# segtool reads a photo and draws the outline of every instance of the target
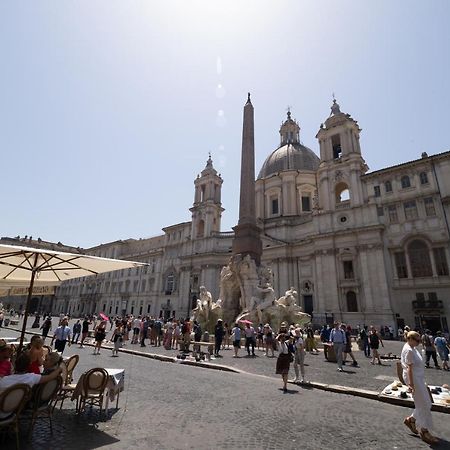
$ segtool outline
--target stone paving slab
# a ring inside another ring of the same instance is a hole
[[[119,410],[111,409],[109,418],[100,417],[96,410],[86,412],[80,417],[75,416],[73,403],[66,401],[62,410],[55,413],[54,422],[55,431],[52,438],[45,422],[38,423],[31,443],[22,440],[21,449],[125,449],[218,449],[307,449],[330,448],[363,449],[424,449],[429,447],[408,432],[401,422],[408,411],[403,408],[374,402],[365,399],[316,390],[306,386],[291,386],[287,395],[281,391],[281,378],[207,370],[176,364],[170,364],[127,354],[112,359],[109,351],[102,350],[100,355],[92,355],[92,348],[86,347],[82,349],[72,347],[66,351],[68,356],[75,352],[80,354],[80,361],[75,371],[75,380],[87,369],[97,366],[125,369],[125,391],[120,395]],[[450,429],[447,416],[434,413],[435,429],[444,440],[438,448],[450,448]],[[15,449],[14,439],[8,439],[0,444],[2,450]]]

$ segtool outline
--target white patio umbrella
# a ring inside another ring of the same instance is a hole
[[[145,266],[145,263],[96,257],[80,254],[76,254],[35,248],[6,245],[0,245],[0,286],[28,286],[28,294],[19,347],[19,352],[22,347],[33,289],[33,285],[57,285],[65,280],[133,267]]]

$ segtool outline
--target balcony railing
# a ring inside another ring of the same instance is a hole
[[[416,310],[435,310],[439,309],[439,310],[443,309],[443,304],[442,300],[414,300],[413,302],[412,300],[413,309]]]

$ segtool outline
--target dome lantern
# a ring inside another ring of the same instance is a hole
[[[299,135],[300,127],[296,121],[291,118],[291,113],[288,107],[287,117],[286,121],[281,125],[280,131],[280,145],[291,144],[296,144],[300,142]]]

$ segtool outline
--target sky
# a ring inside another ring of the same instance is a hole
[[[315,136],[321,123],[329,116],[333,92],[343,112],[349,113],[360,123],[362,154],[372,171],[418,158],[424,150],[430,155],[450,150],[449,130],[450,84],[450,2],[446,0],[378,0],[370,3],[357,0],[277,0],[206,0],[122,1],[106,0],[72,1],[4,1],[0,2],[0,153],[2,197],[0,212],[0,236],[27,236],[86,248],[119,239],[145,238],[161,234],[163,227],[190,220],[196,175],[205,167],[209,152],[224,181],[222,189],[222,231],[230,230],[238,220],[239,180],[243,106],[250,91],[255,112],[256,172],[279,143],[279,129],[289,107],[301,126],[301,143],[320,153]]]

